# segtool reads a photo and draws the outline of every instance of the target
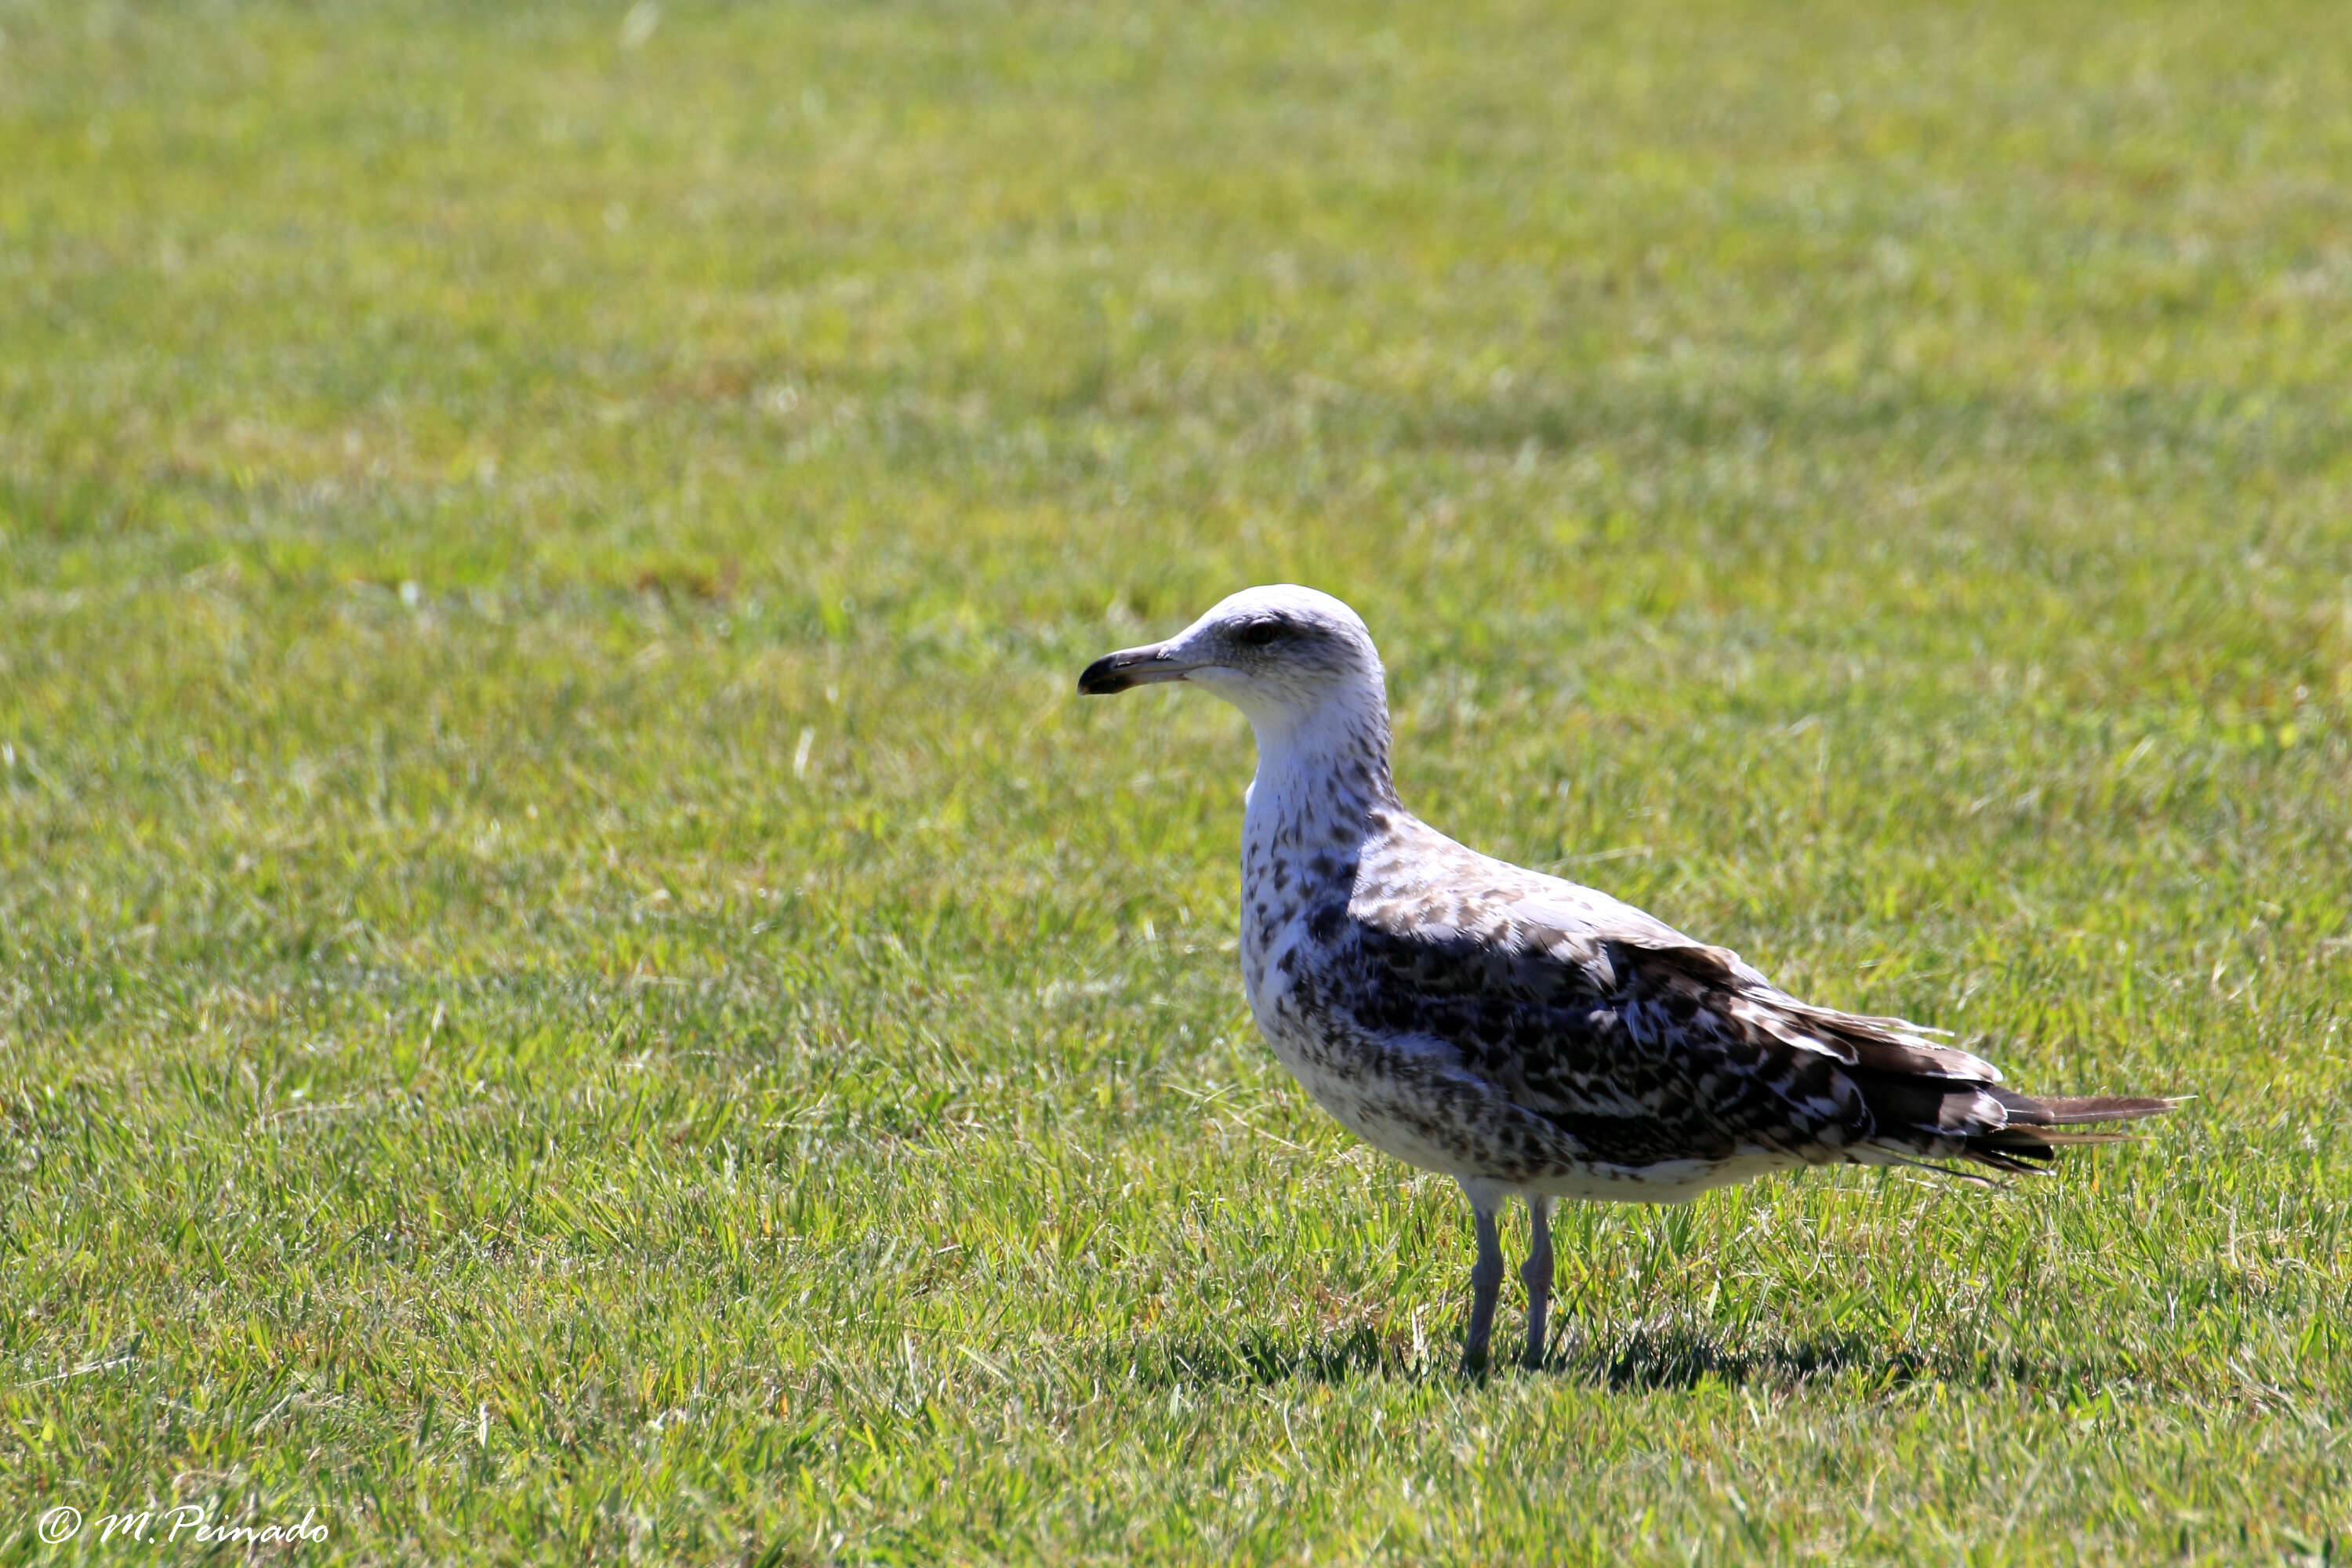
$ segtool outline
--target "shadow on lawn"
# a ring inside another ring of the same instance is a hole
[[[1856,1373],[1879,1386],[1899,1386],[1935,1373],[1927,1359],[1911,1351],[1883,1346],[1852,1334],[1752,1345],[1728,1345],[1710,1335],[1680,1329],[1638,1327],[1603,1345],[1556,1341],[1546,1364],[1547,1371],[1585,1377],[1620,1391],[1685,1390],[1703,1383],[1791,1384]]]
[[[1739,1345],[1688,1328],[1636,1326],[1598,1342],[1574,1330],[1554,1340],[1544,1373],[1628,1392],[1689,1389],[1704,1383],[1788,1385],[1854,1373],[1882,1389],[1932,1378],[1958,1383],[2038,1382],[2063,1376],[2063,1369],[1935,1357],[1850,1334]],[[1131,1345],[1126,1357],[1139,1380],[1150,1384],[1269,1384],[1297,1381],[1334,1384],[1369,1377],[1421,1380],[1458,1377],[1459,1342],[1450,1334],[1427,1338],[1418,1347],[1403,1335],[1384,1335],[1367,1326],[1304,1340],[1257,1332],[1234,1340],[1150,1341]],[[1498,1330],[1494,1370],[1500,1373],[1516,1366],[1516,1346],[1507,1346]]]

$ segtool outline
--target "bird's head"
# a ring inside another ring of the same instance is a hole
[[[1145,684],[1181,680],[1206,687],[1240,708],[1265,739],[1270,732],[1294,731],[1324,714],[1386,718],[1382,665],[1364,622],[1344,602],[1314,589],[1283,584],[1247,588],[1223,600],[1183,631],[1163,642],[1114,652],[1089,664],[1077,679],[1081,694],[1109,695]]]

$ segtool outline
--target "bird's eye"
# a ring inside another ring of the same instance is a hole
[[[1249,646],[1263,647],[1272,643],[1280,635],[1282,628],[1279,622],[1272,619],[1262,619],[1249,624],[1240,632],[1240,640]]]

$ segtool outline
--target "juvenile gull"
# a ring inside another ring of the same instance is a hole
[[[1245,797],[1240,954],[1249,1006],[1280,1061],[1333,1117],[1378,1150],[1458,1181],[1474,1208],[1477,1245],[1465,1363],[1484,1365],[1504,1266],[1496,1215],[1513,1194],[1528,1205],[1535,1239],[1521,1276],[1530,1296],[1525,1360],[1541,1365],[1552,1277],[1550,1209],[1558,1198],[1671,1203],[1777,1170],[1811,1164],[1961,1162],[2005,1173],[2045,1170],[2062,1144],[2108,1141],[2116,1134],[2074,1129],[2163,1112],[2176,1102],[2160,1097],[2032,1098],[2003,1087],[1995,1067],[1901,1019],[1849,1015],[1790,997],[1728,949],[1701,943],[1606,894],[1472,852],[1409,815],[1392,789],[1384,671],[1365,626],[1344,603],[1313,589],[1280,584],[1235,593],[1169,641],[1106,655],[1079,676],[1079,692],[1101,696],[1166,680],[1202,684],[1241,709],[1255,731],[1259,766]]]

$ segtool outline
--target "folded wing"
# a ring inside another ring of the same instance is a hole
[[[2062,1144],[2116,1139],[2101,1126],[2170,1110],[2175,1101],[2158,1097],[2032,1098],[2002,1086],[1997,1068],[1903,1019],[1853,1015],[1804,1003],[1779,990],[1730,951],[1696,942],[1642,912],[1588,889],[1548,879],[1542,888],[1433,910],[1424,903],[1375,901],[1351,909],[1361,983],[1348,988],[1375,1012],[1367,1026],[1433,1040],[1455,1054],[1461,1068],[1575,1141],[1591,1160],[1632,1168],[1674,1161],[1776,1157],[1811,1163],[1907,1163],[1954,1160],[2006,1173],[2046,1169]]]

